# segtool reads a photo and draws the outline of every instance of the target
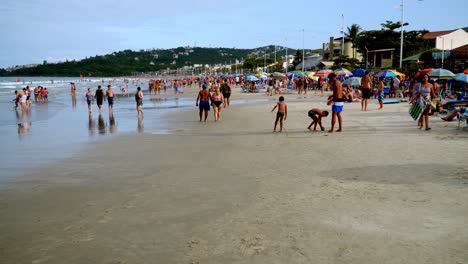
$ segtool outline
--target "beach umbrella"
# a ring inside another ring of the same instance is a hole
[[[461,73],[457,73],[454,78],[455,80],[460,81],[467,83],[468,83],[468,74]]]
[[[402,73],[400,73],[394,70],[392,70],[386,69],[388,70],[383,70],[374,75],[376,77],[394,78],[395,78],[399,75],[402,76]]]
[[[344,68],[337,68],[339,69],[335,69],[334,72],[337,76],[351,76],[353,75],[348,69]]]
[[[363,78],[359,77],[352,77],[347,79],[341,84],[347,84],[352,87],[356,87],[361,85],[361,79]]]
[[[288,78],[290,79],[298,77],[303,78],[304,78],[305,74],[301,71],[294,71],[289,73],[288,74]]]
[[[468,68],[463,71],[464,74],[468,74]]]
[[[352,71],[353,75],[353,76],[358,77],[363,77],[365,74],[366,70],[364,69],[363,69],[360,68],[356,69]]]
[[[265,80],[269,78],[265,75],[262,75],[258,77],[260,80]]]
[[[302,76],[303,77],[307,75],[303,72],[301,71],[293,71],[290,73],[295,74],[299,76]]]
[[[316,72],[314,76],[318,76],[318,77],[322,76],[323,77],[327,77],[330,73],[334,73],[332,72],[334,71],[326,69],[324,70],[320,70]]]
[[[422,70],[421,70],[417,73],[416,73],[414,77],[416,78],[421,74],[427,74],[431,71],[435,69],[436,68],[427,68]]]
[[[308,78],[312,78],[314,76],[315,72],[311,71],[305,73]]]
[[[278,79],[287,79],[287,77],[285,73],[274,72],[273,75],[272,73],[273,78]]]
[[[429,76],[434,78],[441,79],[446,79],[450,78],[455,77],[455,74],[452,72],[448,70],[440,68],[436,69],[435,69],[429,72],[428,73]]]
[[[252,75],[250,75],[246,77],[246,80],[249,81],[256,81],[260,80],[256,77]]]

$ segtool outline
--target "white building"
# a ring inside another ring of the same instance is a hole
[[[468,34],[465,30],[461,29],[456,29],[456,30],[429,32],[423,35],[422,38],[430,41],[430,46],[437,49],[442,50],[451,50],[468,44]]]

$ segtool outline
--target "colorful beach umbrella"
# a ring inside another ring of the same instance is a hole
[[[448,70],[440,68],[436,69],[435,69],[429,72],[428,73],[429,76],[434,78],[441,79],[446,79],[450,78],[455,77],[455,74],[452,72]]]
[[[312,78],[314,76],[315,72],[311,71],[307,72],[306,71],[306,75],[308,78]]]
[[[399,75],[401,76],[402,74],[394,70],[390,70],[389,69],[381,71],[374,75],[376,77],[395,78]]]
[[[288,78],[290,79],[298,77],[303,78],[304,78],[305,74],[301,71],[293,71],[289,73],[288,74]]]
[[[337,76],[352,76],[353,74],[348,69],[344,68],[337,68],[339,69],[335,69],[334,72]]]
[[[331,70],[325,69],[327,70],[321,70],[316,72],[314,76],[325,77],[326,77],[330,74],[334,72]]]
[[[421,70],[417,73],[416,73],[414,77],[416,78],[421,74],[427,74],[431,71],[435,69],[436,68],[427,68],[422,70]]]

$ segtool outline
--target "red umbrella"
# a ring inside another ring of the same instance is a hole
[[[417,73],[416,73],[414,77],[416,78],[421,74],[426,74],[435,69],[436,68],[428,68],[421,70]]]
[[[463,71],[464,74],[468,74],[468,68]]]
[[[315,76],[319,76],[326,77],[330,74],[334,72],[331,70],[319,70],[321,71],[317,71],[314,75]]]

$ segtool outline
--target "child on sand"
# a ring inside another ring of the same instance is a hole
[[[285,97],[281,96],[279,98],[279,101],[271,111],[272,113],[278,106],[278,109],[274,126],[274,132],[276,132],[276,129],[278,121],[280,121],[280,132],[282,132],[283,126],[283,117],[285,122],[287,118],[287,106],[285,102],[284,103],[284,98]]]
[[[308,116],[313,119],[313,122],[309,125],[308,129],[311,130],[312,125],[314,125],[314,127],[313,131],[316,131],[317,123],[320,127],[322,132],[323,131],[325,130],[323,126],[322,125],[322,117],[324,117],[328,116],[328,111],[322,110],[316,108],[312,108],[308,113]]]

